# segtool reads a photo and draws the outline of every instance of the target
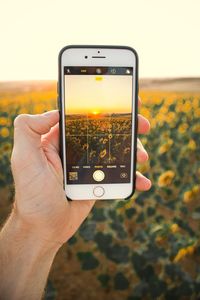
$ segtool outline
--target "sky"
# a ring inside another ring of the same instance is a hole
[[[132,100],[132,75],[128,76],[129,75],[105,75],[101,76],[91,75],[65,75],[65,84],[67,92],[65,96],[66,102],[66,113],[87,113],[92,114],[97,116],[100,113],[120,113],[118,112],[125,113],[131,112]]]
[[[59,50],[66,45],[77,44],[90,44],[99,45],[103,44],[114,45],[127,45],[135,48],[139,56],[139,78],[190,77],[200,76],[200,42],[199,38],[200,20],[199,16],[200,8],[200,0],[126,0],[122,1],[114,0],[19,0],[0,0],[0,80],[24,80],[57,79],[57,59]]]

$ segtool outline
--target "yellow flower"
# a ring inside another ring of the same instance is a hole
[[[160,110],[160,112],[164,114],[168,113],[168,108],[166,106],[162,106]]]
[[[195,108],[195,109],[199,107],[200,105],[199,99],[195,98],[193,101],[193,106],[192,104],[193,108]]]
[[[188,127],[188,124],[186,123],[184,123],[180,125],[178,129],[179,132],[181,133],[185,133]]]
[[[166,117],[167,122],[170,123],[176,119],[176,114],[173,112],[169,112]]]
[[[161,175],[160,176],[158,180],[158,185],[161,187],[167,186],[171,184],[174,177],[175,177],[175,173],[173,171],[169,170],[167,171]]]
[[[193,132],[199,133],[200,131],[200,124],[195,124],[192,129]]]
[[[130,147],[126,147],[124,150],[125,155],[126,154],[130,152]]]
[[[171,229],[170,227],[172,233],[175,233],[179,231],[180,229],[179,225],[175,223],[171,225]]]
[[[172,139],[168,139],[167,143],[166,143],[159,148],[159,154],[162,154],[166,152],[170,149],[172,144],[173,144],[173,140]]]
[[[102,143],[105,144],[107,143],[108,139],[104,138]]]
[[[165,243],[167,239],[167,237],[162,235],[161,236],[157,236],[155,240],[157,243],[161,245]]]
[[[188,203],[192,201],[192,200],[196,200],[197,198],[197,201],[200,193],[200,186],[198,185],[194,185],[192,189],[185,192],[183,197],[183,201],[184,203]]]
[[[182,259],[186,256],[188,255],[192,255],[193,254],[195,249],[195,245],[190,245],[192,246],[189,246],[185,248],[180,249],[175,257],[173,261],[176,262],[180,261]]]
[[[188,113],[189,112],[190,112],[192,107],[190,101],[188,101],[184,104],[183,104],[182,108],[182,112]]]
[[[194,110],[194,113],[195,117],[199,118],[200,116],[200,108],[198,108]]]
[[[199,185],[195,185],[192,189],[193,194],[198,195],[200,194],[200,186]]]
[[[141,173],[145,173],[149,171],[150,167],[148,160],[146,163],[145,161],[145,163],[140,165],[138,168],[138,169]]]
[[[4,143],[1,149],[2,149],[3,153],[11,150],[11,144],[9,143]]]
[[[83,144],[82,149],[86,150],[86,148],[87,150],[89,146],[86,142],[86,144]]]
[[[4,137],[8,137],[9,136],[9,132],[8,128],[4,127],[3,127],[0,132],[0,136]]]
[[[1,117],[0,120],[0,124],[1,126],[10,125],[10,119],[3,117]]]
[[[186,191],[184,194],[183,198],[183,202],[186,203],[188,203],[192,201],[194,197],[194,195],[192,191]]]
[[[197,146],[196,147],[196,142],[192,139],[191,139],[188,144],[188,148],[192,150],[195,150]]]
[[[105,148],[103,151],[101,151],[99,155],[101,158],[105,157],[105,156],[107,152]]]

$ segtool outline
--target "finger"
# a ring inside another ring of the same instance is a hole
[[[58,123],[59,118],[59,114],[57,110],[53,110],[42,114],[33,115],[27,114],[22,114],[18,116],[17,117],[14,121],[14,144],[19,144],[27,147],[29,146],[33,147],[37,147],[40,146],[41,142],[41,135],[46,133],[50,131],[51,127],[52,127],[57,123]]]
[[[147,152],[143,146],[140,140],[138,138],[137,140],[137,161],[138,163],[142,163],[148,160],[149,157]]]
[[[144,117],[142,115],[138,114],[138,134],[143,134],[147,133],[150,129],[150,124],[148,120]]]
[[[49,132],[43,135],[42,136],[41,140],[43,144],[44,143],[51,148],[53,148],[58,154],[59,152],[59,123],[58,123],[54,126],[53,126]]]
[[[47,133],[51,128],[53,126],[57,123],[59,119],[59,115],[58,111],[51,111],[46,113],[34,115],[24,114],[19,115],[14,121],[14,144],[11,157],[11,164],[13,169],[21,170],[29,165],[34,167],[36,169],[41,169],[41,165],[42,166],[46,165],[46,158],[44,154],[41,150],[41,135]]]
[[[136,189],[139,191],[146,191],[150,189],[151,187],[151,181],[140,173],[140,172],[137,171],[136,174]]]
[[[77,225],[78,228],[79,226],[88,215],[94,205],[96,201],[97,200],[75,200],[73,201],[69,201],[70,208],[73,221],[73,223]]]

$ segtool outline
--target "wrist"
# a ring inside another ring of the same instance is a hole
[[[41,298],[48,274],[56,254],[59,248],[57,243],[53,243],[40,238],[38,232],[27,226],[13,211],[1,231],[0,238],[0,259],[1,271],[0,294],[0,299],[14,299],[18,300],[23,299],[29,299],[33,300]],[[12,282],[12,285],[9,283]]]
[[[43,235],[41,235],[42,230],[39,230],[39,228],[26,223],[19,215],[16,211],[17,210],[13,209],[6,224],[3,231],[7,231],[8,237],[10,232],[11,234],[12,232],[13,237],[16,241],[18,243],[22,242],[35,251],[31,251],[37,255],[45,255],[48,253],[52,253],[50,254],[55,255],[59,249],[62,245],[62,244],[56,241],[53,241]]]

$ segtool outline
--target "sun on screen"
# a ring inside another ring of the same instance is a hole
[[[99,113],[99,111],[93,111],[92,114],[94,115],[98,115]]]

